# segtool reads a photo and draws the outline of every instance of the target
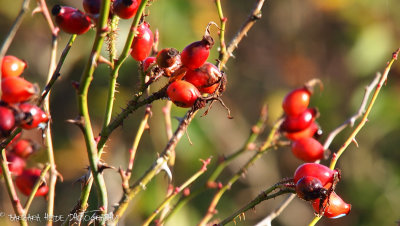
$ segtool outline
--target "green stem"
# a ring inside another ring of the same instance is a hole
[[[227,53],[225,39],[225,30],[227,18],[224,17],[220,0],[215,0],[216,5],[220,22],[220,31],[219,36],[220,44],[219,59],[222,59]]]
[[[24,208],[25,212],[29,212],[28,211],[33,200],[37,191],[42,184],[43,182],[44,184],[44,178],[46,174],[51,167],[50,163],[49,165],[48,163],[45,168],[42,171],[38,179],[35,183],[35,184],[32,189],[31,194],[29,196]]]

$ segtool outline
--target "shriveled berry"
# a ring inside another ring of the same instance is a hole
[[[294,174],[294,183],[296,183],[302,178],[306,176],[310,176],[316,178],[320,180],[322,185],[326,188],[333,184],[335,177],[338,173],[338,171],[336,170],[332,170],[326,166],[316,163],[304,163],[297,168]]]
[[[55,5],[52,10],[52,14],[55,16],[55,20],[56,24],[60,27],[60,29],[67,33],[80,35],[85,33],[91,28],[92,24],[90,17],[85,14],[81,11],[75,8],[66,6]]]
[[[171,101],[176,105],[182,107],[188,108],[193,106],[195,102],[201,95],[197,88],[195,86],[188,82],[182,80],[178,80],[173,82],[168,86],[167,90],[167,94]]]
[[[320,180],[314,177],[310,176],[306,176],[302,178],[296,183],[296,193],[298,197],[307,201],[316,200],[314,199],[321,198],[326,198],[328,194],[328,190],[322,186],[322,184]]]
[[[214,41],[212,37],[208,35],[205,35],[202,40],[194,42],[185,47],[182,52],[181,55],[182,64],[188,68],[193,70],[200,67],[201,66],[205,63],[209,55],[210,51],[210,50],[214,44]]]
[[[324,199],[323,202],[323,207],[322,209],[320,204],[321,200],[319,199],[315,199],[312,203],[312,204],[314,211],[318,214],[322,214],[322,210],[323,212],[323,216],[330,218],[339,218],[348,215],[351,209],[351,205],[343,201],[343,199],[338,195],[334,192],[331,192],[329,198]]]
[[[298,158],[306,162],[313,162],[324,158],[324,152],[325,154],[324,148],[320,142],[315,139],[311,137],[307,137],[294,141],[291,148],[293,154]]]
[[[317,110],[314,108],[309,108],[299,115],[294,116],[288,115],[287,115],[282,123],[281,128],[283,131],[288,132],[297,132],[306,129],[315,119],[318,114]]]
[[[14,114],[12,110],[5,106],[0,106],[0,133],[1,137],[3,137],[8,136],[15,126],[15,119]]]
[[[207,93],[212,94],[217,89],[219,85],[218,83],[222,76],[222,74],[218,68],[214,65],[208,62],[206,62],[199,68],[192,70],[188,70],[185,75],[184,80],[185,80],[191,83],[197,87],[201,93]]]
[[[121,18],[124,19],[128,19],[133,17],[136,13],[140,4],[141,0],[114,0],[113,3],[113,12]]]
[[[287,94],[283,100],[282,105],[283,109],[287,115],[289,115],[294,116],[302,114],[308,107],[310,101],[310,97],[311,93],[309,92],[307,88],[300,88],[294,90]]]
[[[23,60],[11,55],[7,55],[3,57],[2,64],[1,63],[2,78],[4,78],[14,76],[20,76],[26,68],[27,67],[27,63]]]
[[[20,111],[24,114],[23,119],[20,123],[20,126],[24,129],[30,129],[37,128],[40,124],[44,124],[48,122],[49,121],[49,117],[42,109],[35,105],[28,103],[23,103],[18,106],[18,107]]]
[[[142,61],[150,55],[152,48],[152,47],[154,40],[154,36],[152,32],[148,23],[144,22],[138,26],[137,30],[137,34],[133,40],[132,42],[131,49],[132,47],[131,55],[134,59],[138,61]]]
[[[2,86],[2,95],[1,100],[8,103],[16,103],[26,101],[30,99],[35,96],[38,92],[38,90],[36,86],[24,79],[20,77],[9,77],[2,79],[1,88]]]
[[[29,196],[31,193],[35,184],[38,180],[40,178],[41,170],[39,169],[33,168],[31,169],[27,169],[22,172],[22,174],[16,177],[15,182],[17,187],[24,195]],[[35,194],[35,196],[45,196],[48,192],[49,188],[44,181],[40,186]]]

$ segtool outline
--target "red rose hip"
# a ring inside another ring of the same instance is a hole
[[[282,103],[283,110],[284,110],[287,115],[295,116],[300,114],[304,112],[308,107],[310,101],[310,97],[311,93],[309,92],[307,88],[300,88],[292,91],[286,95]]]
[[[22,174],[16,177],[15,182],[17,187],[24,195],[29,196],[31,193],[35,184],[40,177],[41,171],[40,169],[33,168],[31,169],[27,169],[22,172]],[[48,192],[49,188],[48,187],[45,183],[42,183],[38,189],[35,195],[36,196],[45,196]]]
[[[92,24],[90,17],[86,15],[82,12],[79,10],[72,7],[65,6],[55,5],[52,10],[52,14],[55,16],[55,20],[56,24],[60,27],[60,29],[67,33],[80,35],[85,33],[91,28]]]
[[[131,50],[131,55],[134,59],[138,61],[142,61],[150,55],[152,48],[152,47],[154,40],[154,36],[152,32],[149,27],[150,27],[148,23],[144,22],[138,26],[137,30],[137,34],[133,40],[132,43],[131,47],[132,51]]]
[[[168,86],[167,90],[167,94],[171,101],[176,105],[182,107],[189,108],[187,107],[192,107],[195,102],[201,95],[197,88],[195,86],[188,82],[180,80],[178,80],[173,82]]]
[[[200,67],[201,66],[205,63],[209,55],[210,51],[210,50],[214,44],[214,41],[212,37],[208,35],[205,35],[202,40],[194,42],[185,47],[182,52],[181,55],[182,64],[188,68],[193,70]]]
[[[331,192],[329,198],[324,199],[323,202],[323,207],[321,210],[321,205],[320,204],[321,200],[319,199],[314,200],[312,203],[313,208],[317,214],[322,214],[322,210],[323,210],[324,210],[323,214],[325,217],[332,218],[339,218],[348,215],[351,209],[351,205],[343,201],[341,197],[334,192]]]
[[[113,5],[113,12],[121,18],[123,19],[127,19],[131,18],[135,15],[140,4],[141,0],[114,0]]]
[[[3,79],[2,80],[1,86],[2,90],[2,95],[1,100],[8,103],[16,103],[26,101],[30,99],[37,94],[38,90],[36,86],[24,79],[20,77],[8,77]]]
[[[23,119],[20,123],[20,126],[24,129],[31,129],[36,128],[41,125],[41,124],[46,123],[49,121],[49,117],[42,109],[35,105],[33,105],[29,103],[23,103],[18,106],[19,110],[24,114]]]
[[[291,148],[293,154],[298,158],[306,162],[313,162],[324,158],[324,154],[325,152],[323,147],[321,143],[315,139],[311,137],[306,137],[308,138],[304,138],[294,141]]]
[[[189,82],[197,87],[201,93],[207,93],[212,94],[218,87],[218,81],[222,78],[222,74],[218,68],[214,65],[210,63],[206,62],[200,68],[193,70],[188,70],[185,75],[184,80]]]
[[[335,177],[335,175],[339,175],[337,170],[332,170],[326,166],[316,163],[304,163],[297,168],[294,174],[294,183],[296,183],[302,178],[306,176],[310,176],[316,178],[320,180],[322,185],[326,188],[333,184]]]
[[[10,55],[7,55],[3,57],[2,64],[1,63],[2,78],[4,78],[14,76],[20,76],[26,68],[27,67],[27,63],[24,61],[14,56]]]

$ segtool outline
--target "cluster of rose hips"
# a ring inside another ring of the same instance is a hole
[[[11,131],[18,127],[28,130],[46,125],[49,120],[49,116],[40,108],[30,102],[32,100],[37,97],[38,90],[37,87],[20,76],[27,66],[26,62],[14,56],[8,55],[3,58],[1,66],[2,74],[2,78],[1,83],[2,93],[0,105],[0,137],[4,138],[10,135]],[[39,177],[41,169],[25,169],[26,163],[26,159],[37,149],[35,144],[32,141],[24,139],[19,140],[19,135],[8,146],[6,155],[8,163],[8,167],[11,173],[16,176],[15,180],[17,186],[24,195],[29,195],[36,181]],[[48,187],[43,184],[35,195],[38,196],[47,194]]]
[[[283,101],[282,106],[285,113],[285,118],[281,125],[281,129],[286,137],[292,141],[292,153],[298,158],[306,162],[314,162],[323,159],[329,153],[318,140],[314,138],[315,135],[319,135],[320,131],[318,124],[315,120],[318,116],[318,112],[316,108],[309,108],[310,97],[312,93],[312,86],[308,84],[301,88],[293,90],[286,95]]]
[[[291,149],[293,154],[298,158],[306,162],[313,162],[326,158],[328,153],[320,142],[313,137],[320,135],[320,129],[315,120],[318,116],[318,111],[314,108],[309,108],[310,99],[313,87],[319,80],[312,80],[302,88],[294,89],[286,95],[283,101],[282,106],[285,113],[285,118],[281,125],[281,129],[286,137],[292,141]],[[325,216],[329,218],[336,218],[347,215],[351,209],[351,205],[344,202],[334,191],[336,186],[340,179],[340,172],[337,170],[332,170],[325,166],[318,163],[304,163],[298,167],[294,174],[294,178],[289,182],[288,187],[294,187],[298,197],[307,201],[311,201],[313,208],[317,214]]]
[[[101,0],[83,0],[83,6],[85,13],[73,7],[56,5],[52,8],[52,13],[55,17],[55,21],[58,26],[62,30],[67,33],[80,35],[86,33],[94,24],[98,18],[101,5]],[[118,16],[123,19],[127,19],[131,18],[135,15],[141,1],[139,0],[113,0],[110,11],[110,15],[114,14]]]

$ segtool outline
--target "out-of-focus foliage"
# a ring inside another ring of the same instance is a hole
[[[223,98],[232,111],[234,119],[228,120],[224,109],[216,103],[206,117],[197,116],[187,131],[193,144],[184,137],[177,147],[177,161],[173,171],[175,185],[179,185],[201,167],[199,160],[213,156],[212,170],[219,156],[229,154],[240,148],[246,139],[252,124],[256,122],[262,102],[266,100],[268,104],[270,126],[282,114],[281,100],[288,91],[301,85],[312,77],[323,80],[324,88],[312,97],[312,105],[318,107],[321,115],[318,120],[324,131],[323,141],[328,133],[357,111],[363,95],[363,89],[384,66],[394,50],[400,46],[400,2],[395,0],[375,1],[370,0],[336,1],[310,0],[290,1],[267,1],[263,9],[263,15],[239,46],[224,70],[228,76],[228,86]],[[349,216],[335,220],[323,219],[318,225],[394,225],[400,218],[400,139],[400,105],[398,99],[400,95],[400,64],[396,62],[366,125],[357,138],[359,146],[351,145],[339,161],[343,178],[337,187],[344,200],[352,204],[352,210]],[[70,81],[78,80],[89,54],[95,31],[91,31],[78,37],[61,71],[61,78],[54,87],[51,98],[53,136],[57,166],[65,181],[57,183],[55,215],[67,215],[79,198],[80,185],[73,182],[83,175],[88,163],[82,134],[77,127],[65,121],[77,115],[75,92]],[[160,34],[159,48],[174,47],[181,50],[188,44],[201,38],[208,21],[219,21],[214,1],[194,0],[155,0],[147,10],[152,30],[158,29]],[[228,191],[219,203],[217,218],[224,218],[258,195],[261,191],[282,179],[290,176],[301,162],[293,157],[289,149],[281,148],[268,153],[249,170],[245,176]],[[49,61],[51,34],[41,15],[27,15],[8,53],[26,60],[29,66],[23,77],[44,87]],[[141,142],[134,167],[133,178],[138,178],[149,166],[167,143],[162,111],[165,101],[159,101],[152,105],[153,115],[150,121],[150,131],[145,133]],[[121,225],[137,225],[149,215],[165,196],[168,181],[163,175],[156,177],[132,203]],[[111,165],[126,167],[129,150],[144,110],[140,109],[130,116],[123,126],[112,134],[103,158]],[[97,134],[102,124],[109,68],[101,64],[96,71],[89,98],[92,120]],[[130,57],[120,70],[118,92],[116,96],[115,113],[119,111],[133,95],[138,83],[138,65]],[[213,193],[209,191],[193,200],[170,220],[167,225],[195,225],[206,212]],[[228,42],[246,18],[255,1],[232,1],[222,0],[223,9],[228,19],[226,38]],[[313,217],[313,211],[308,203],[296,199],[272,225],[307,225]],[[0,1],[0,36],[2,41],[19,10],[20,1]],[[249,211],[244,222],[237,221],[238,225],[253,225],[267,215],[282,201],[284,196],[259,204],[254,211]],[[109,170],[105,173],[111,205],[118,201],[122,192],[117,171]],[[0,196],[0,212],[13,213],[2,182]],[[228,178],[248,159],[246,154],[224,172],[221,178]],[[121,21],[118,48],[122,48],[131,21]],[[347,129],[335,139],[330,149],[335,152],[352,129]],[[45,212],[45,200],[35,199],[31,210],[33,214]],[[50,8],[56,4],[72,5],[82,9],[80,1],[58,1],[47,1]],[[60,32],[58,50],[62,50],[70,35]],[[39,151],[31,165],[46,161],[45,154]],[[172,117],[182,117],[186,110],[173,107]],[[217,41],[209,60],[214,63],[219,45]],[[202,187],[207,174],[192,189]],[[40,141],[38,133],[25,133],[30,136]],[[167,81],[162,80],[151,90],[156,90]],[[10,223],[6,216],[0,219],[2,225]],[[212,28],[212,35],[218,41],[217,30]],[[32,0],[31,9],[37,4]],[[174,129],[178,122],[173,119]],[[90,207],[96,207],[93,200]]]

